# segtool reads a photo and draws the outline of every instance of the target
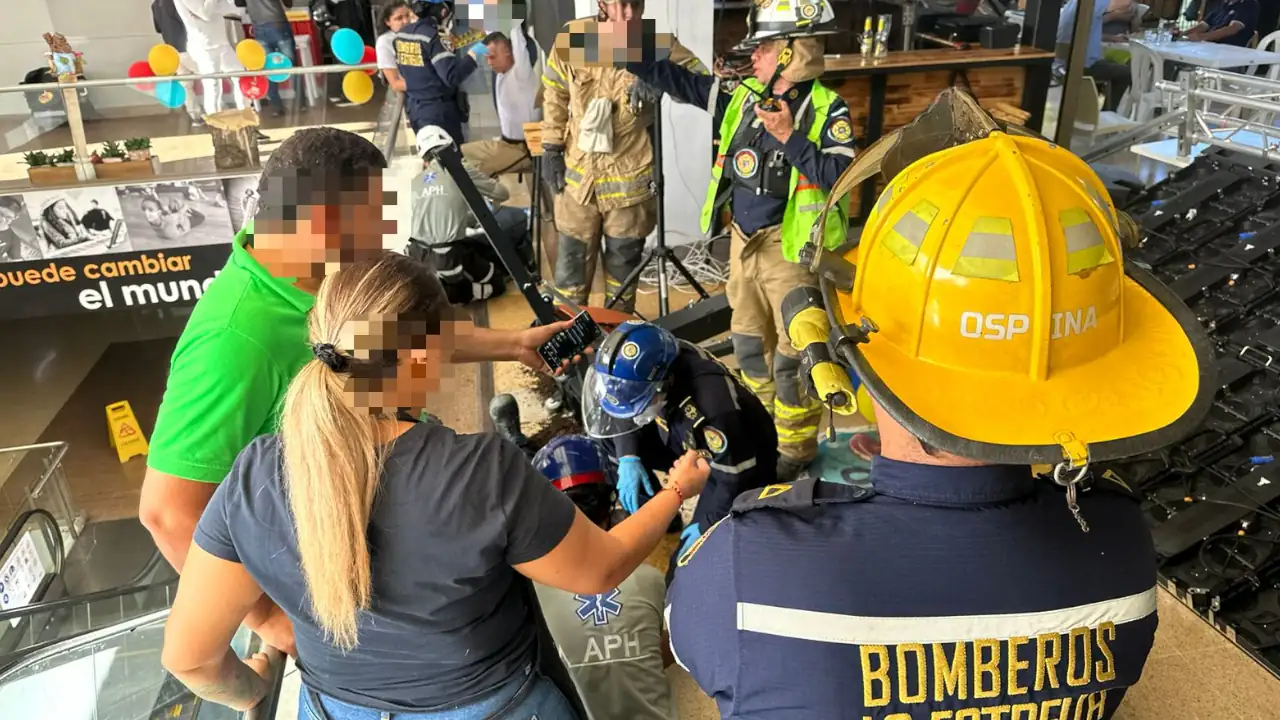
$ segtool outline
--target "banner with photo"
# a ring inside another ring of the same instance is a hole
[[[42,190],[0,197],[0,319],[45,316],[135,307],[193,305],[220,271],[229,256],[231,240],[255,210],[257,177],[239,177],[226,180],[174,181],[143,184]]]

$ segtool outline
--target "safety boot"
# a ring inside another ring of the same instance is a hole
[[[495,429],[499,435],[527,452],[529,444],[528,438],[522,433],[519,407],[515,397],[510,394],[505,393],[494,396],[489,404],[489,413]]]

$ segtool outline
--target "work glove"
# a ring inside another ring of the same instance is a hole
[[[638,456],[625,456],[619,459],[618,479],[617,488],[619,500],[624,510],[629,513],[635,513],[643,502],[655,494],[655,490],[652,479]],[[643,491],[644,498],[640,497]]]
[[[700,526],[698,523],[691,523],[682,530],[680,537],[681,540],[679,549],[677,553],[678,558],[686,554],[701,535]]]
[[[660,103],[664,93],[659,89],[641,80],[636,80],[631,87],[629,91],[629,104],[633,113],[639,114],[644,105],[652,105],[656,106]]]
[[[556,195],[564,191],[566,184],[566,166],[563,146],[544,144],[541,165],[542,179]]]

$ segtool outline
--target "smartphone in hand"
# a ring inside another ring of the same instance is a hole
[[[601,329],[585,310],[574,317],[571,326],[553,335],[550,340],[538,347],[537,352],[549,368],[558,369],[566,362],[580,355],[602,335]]]

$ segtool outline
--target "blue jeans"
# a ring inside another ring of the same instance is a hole
[[[298,720],[578,720],[568,701],[552,682],[531,669],[527,669],[487,696],[470,704],[439,711],[419,712],[384,711],[351,704],[312,692],[304,685],[300,692]],[[317,702],[323,707],[321,712],[314,706]]]
[[[279,52],[287,57],[296,64],[295,42],[290,23],[281,23],[277,22],[259,25],[254,28],[255,38],[264,48],[268,52]],[[268,95],[270,102],[282,107],[282,101],[277,83],[271,82],[269,86]],[[300,88],[301,82],[295,82],[295,88]],[[300,80],[302,76],[295,76]]]

